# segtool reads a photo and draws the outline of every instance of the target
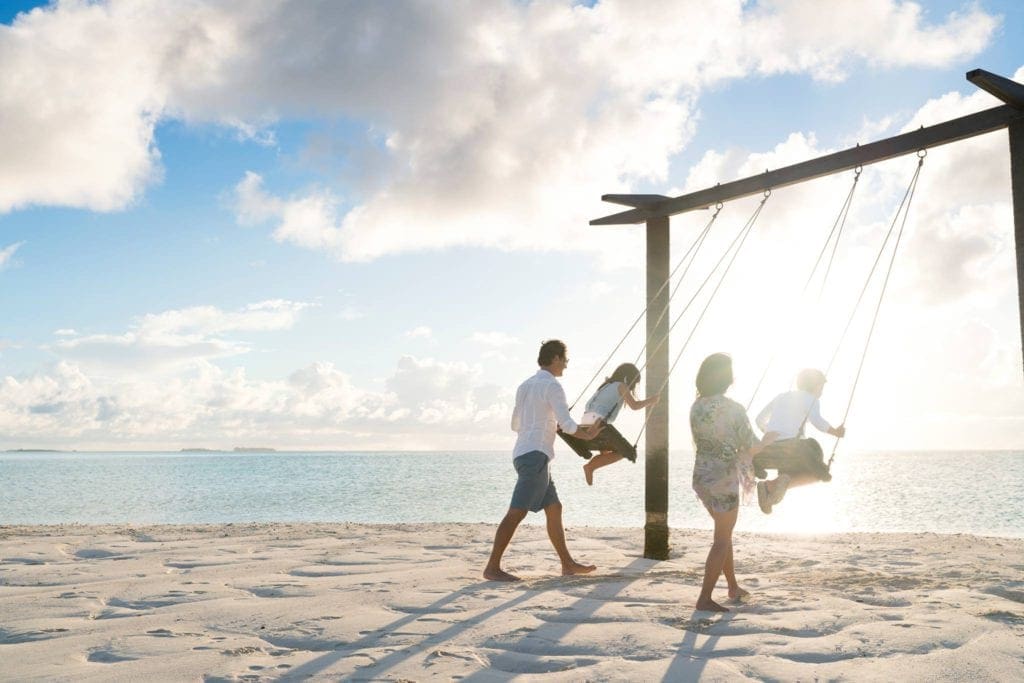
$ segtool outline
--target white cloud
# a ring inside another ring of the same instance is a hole
[[[403,356],[382,391],[357,387],[348,374],[325,362],[313,363],[277,380],[253,380],[240,368],[228,372],[203,361],[165,377],[117,377],[90,374],[71,362],[63,361],[49,371],[24,378],[7,377],[0,380],[0,433],[18,437],[0,436],[0,443],[126,448],[143,446],[177,448],[186,445],[232,446],[242,443],[280,447],[341,448],[423,448],[506,443],[510,395],[482,381],[479,367]]]
[[[428,339],[432,337],[432,331],[430,327],[421,325],[414,328],[403,333],[403,336],[407,338],[424,338]]]
[[[0,270],[2,270],[8,266],[11,262],[14,254],[25,242],[19,242],[10,245],[0,250]]]
[[[100,368],[108,372],[161,372],[209,360],[242,354],[251,350],[248,342],[226,339],[223,335],[235,332],[269,331],[289,329],[294,325],[301,311],[313,304],[281,300],[270,300],[248,305],[237,311],[225,311],[213,306],[200,306],[141,316],[129,330],[120,334],[100,334],[74,336],[74,330],[60,330],[61,339],[50,348],[62,357],[89,368]]]
[[[78,336],[78,332],[76,330],[69,328],[63,328],[54,331],[54,336],[71,337]]]
[[[363,311],[353,306],[349,305],[348,306],[344,306],[338,314],[341,319],[350,322],[364,317],[367,315]]]
[[[57,204],[108,210],[125,206],[159,175],[153,125],[165,118],[218,123],[269,141],[273,121],[286,117],[364,122],[367,133],[362,143],[346,139],[346,160],[356,164],[343,191],[323,185],[282,197],[266,191],[258,174],[247,174],[235,190],[241,222],[273,222],[275,239],[349,260],[364,260],[390,253],[465,245],[513,249],[598,248],[589,243],[586,220],[603,209],[596,199],[603,191],[666,178],[670,160],[692,136],[694,104],[705,86],[754,73],[802,73],[834,80],[862,62],[884,66],[947,64],[983,48],[997,21],[977,8],[927,21],[916,4],[894,0],[750,3],[602,2],[592,8],[567,2],[450,2],[438,4],[316,1],[258,3],[194,0],[186,5],[117,0],[107,3],[67,2],[23,16],[0,31],[0,117],[26,133],[0,141],[0,211],[32,204]],[[623,234],[601,240],[630,244],[636,237]]]
[[[520,340],[516,337],[502,332],[493,331],[489,332],[478,332],[473,333],[470,338],[470,341],[476,343],[487,346],[498,347],[502,347],[519,344]]]
[[[759,56],[757,67],[760,73],[800,72],[805,70],[821,80],[840,80],[854,63],[859,62],[880,66],[940,66],[975,54],[985,47],[999,21],[976,5],[969,5],[966,11],[952,12],[942,24],[925,24],[921,5],[914,2],[894,2],[890,0],[869,0],[858,2],[808,3],[801,0],[774,0],[754,8],[747,26],[751,52]]]

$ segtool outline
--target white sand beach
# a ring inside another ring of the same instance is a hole
[[[494,525],[231,524],[195,526],[86,526],[0,527],[0,678],[7,680],[473,680],[617,681],[704,680],[1024,680],[1024,539],[925,534],[851,534],[826,536],[736,535],[737,573],[754,598],[723,615],[692,611],[711,532],[673,529],[671,561],[642,560],[640,529],[568,529],[570,546],[579,559],[600,565],[594,575],[562,578],[542,527],[522,526],[506,555],[506,567],[525,578],[518,584],[489,583],[479,577],[494,531]]]

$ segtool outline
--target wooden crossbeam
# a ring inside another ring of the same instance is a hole
[[[672,198],[662,195],[656,194],[607,194],[602,196],[602,200],[610,203],[614,203],[641,209],[647,209],[662,203]]]
[[[966,74],[967,80],[1017,109],[1024,109],[1024,85],[982,69],[975,69]]]
[[[772,171],[687,194],[650,206],[638,208],[592,220],[590,225],[616,225],[641,223],[653,217],[670,216],[734,199],[793,184],[949,143],[1004,128],[1014,122],[1024,121],[1024,112],[1010,105],[1003,105],[932,126],[831,154]],[[616,197],[616,203],[627,203],[621,199],[630,195],[605,195]]]

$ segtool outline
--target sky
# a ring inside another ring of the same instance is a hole
[[[329,450],[502,450],[514,443],[509,422],[516,386],[535,371],[540,341],[565,339],[571,363],[562,380],[570,401],[590,394],[587,381],[641,355],[644,341],[636,332],[611,353],[645,305],[644,226],[591,227],[588,221],[623,209],[600,201],[606,193],[683,194],[1000,105],[963,78],[978,67],[1024,82],[1024,9],[1015,0],[698,2],[349,2],[341,0],[77,1],[0,3],[0,447],[105,450],[259,447]],[[849,171],[773,192],[714,298],[698,288],[761,199],[739,199],[724,206],[671,303],[670,447],[689,449],[688,413],[696,368],[708,352],[729,351],[737,377],[729,395],[756,411],[805,367],[829,368],[822,414],[848,426],[844,449],[1024,449],[1024,391],[1006,131],[928,150],[870,345],[866,335],[883,273],[866,278],[918,163],[914,155],[867,166],[860,177],[829,278],[802,290],[854,180]],[[672,264],[678,263],[710,218],[706,210],[672,218]],[[640,433],[641,416],[632,412],[616,422],[628,439]]]

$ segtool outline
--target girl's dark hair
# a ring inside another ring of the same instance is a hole
[[[537,361],[539,366],[544,367],[549,365],[558,357],[565,358],[567,349],[565,344],[561,341],[556,339],[543,342],[540,348]]]
[[[730,356],[725,353],[714,353],[705,358],[700,367],[696,377],[696,385],[698,397],[712,396],[724,393],[733,382],[732,361]]]
[[[599,390],[610,383],[617,382],[623,382],[628,388],[632,390],[640,380],[641,374],[638,368],[633,363],[623,363],[618,366],[610,376],[606,377]]]

